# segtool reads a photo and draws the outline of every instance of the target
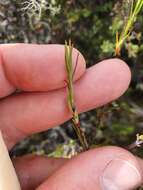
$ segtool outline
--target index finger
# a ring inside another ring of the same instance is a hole
[[[66,78],[66,73],[64,61],[65,58],[64,53],[64,46],[55,44],[53,45],[45,45],[23,44],[8,44],[4,45],[0,45],[0,49],[0,97],[3,97],[9,94],[17,88],[26,91],[48,91],[64,87]],[[77,56],[79,54],[78,58],[78,62],[75,74],[74,79],[75,80],[79,79],[85,70],[85,61],[81,53],[77,52],[79,51],[73,48],[73,65],[75,65]]]

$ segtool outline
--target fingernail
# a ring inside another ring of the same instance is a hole
[[[141,177],[140,173],[137,168],[128,161],[123,160],[123,159],[118,158],[113,160],[108,164],[107,165],[105,169],[104,168],[103,174],[101,178],[101,185],[103,190],[129,190],[133,189],[138,186],[141,182]]]

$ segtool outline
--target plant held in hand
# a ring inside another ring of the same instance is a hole
[[[67,76],[67,82],[66,80],[68,92],[67,98],[68,102],[68,106],[72,114],[72,119],[73,127],[76,133],[83,148],[83,150],[88,150],[89,148],[85,135],[83,131],[80,126],[80,123],[78,114],[74,100],[74,96],[73,79],[74,75],[78,61],[78,54],[77,57],[75,69],[73,69],[72,53],[73,49],[73,45],[70,40],[68,45],[67,41],[66,43],[65,41],[65,61]]]

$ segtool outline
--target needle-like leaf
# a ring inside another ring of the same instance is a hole
[[[83,148],[83,150],[88,150],[88,144],[85,136],[83,131],[80,126],[80,123],[78,114],[75,103],[74,102],[74,97],[73,80],[73,76],[75,72],[75,69],[73,69],[72,53],[73,51],[73,45],[70,40],[69,43],[65,42],[65,62],[67,75],[67,79],[66,84],[67,82],[68,96],[67,94],[68,106],[69,107],[71,114],[72,112],[72,119],[73,127],[76,133]],[[77,55],[77,58],[76,65],[77,67],[78,56],[80,55]]]
[[[125,41],[129,36],[133,27],[133,25],[136,20],[138,15],[143,7],[143,0],[130,0],[131,5],[130,12],[128,16],[127,21],[120,35],[119,34],[117,31],[116,38],[116,42],[115,55],[118,56],[120,55],[121,47],[122,49],[123,44]]]

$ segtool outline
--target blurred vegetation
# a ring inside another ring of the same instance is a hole
[[[24,1],[8,0],[1,0],[0,5],[0,43],[13,43],[17,42],[45,44],[50,43],[57,43],[64,44],[64,41],[70,38],[74,43],[76,47],[80,50],[86,59],[87,63],[87,67],[94,65],[99,61],[114,56],[115,40],[116,31],[120,31],[122,25],[123,25],[129,9],[129,5],[122,4],[120,0],[69,0],[43,0],[39,1],[39,6],[35,8],[32,7],[28,8],[26,3],[31,1],[30,0]],[[111,104],[102,108],[81,114],[81,123],[89,140],[91,146],[105,145],[109,144],[123,146],[135,141],[137,133],[143,133],[143,10],[134,26],[131,36],[129,37],[122,50],[122,59],[126,61],[131,69],[132,73],[132,81],[130,87],[124,96]],[[75,150],[80,150],[76,142],[76,138],[71,127],[71,123],[67,123],[62,126],[46,132],[32,136],[19,145],[12,151],[12,155],[18,155],[29,152],[37,152],[43,155],[43,151],[47,154],[58,156],[68,156],[73,153],[73,147],[76,147]],[[141,148],[134,150],[133,152],[143,157],[143,149]],[[65,155],[64,149],[68,155]],[[55,154],[52,152],[56,149]]]

